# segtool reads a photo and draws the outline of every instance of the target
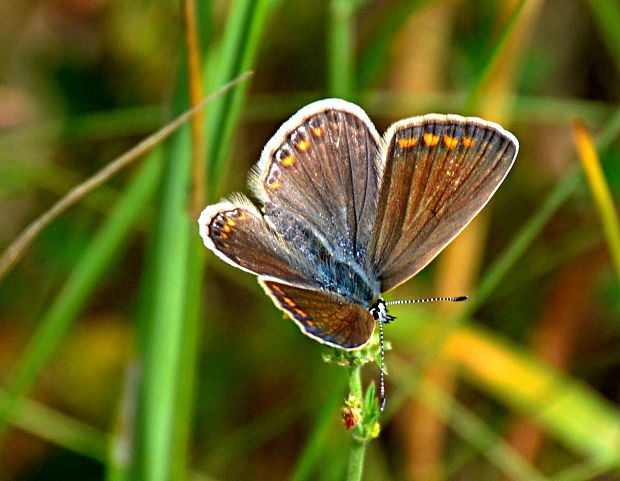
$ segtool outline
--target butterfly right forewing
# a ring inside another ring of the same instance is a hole
[[[367,269],[375,274],[381,284],[381,293],[389,290],[410,278],[428,264],[473,218],[487,202],[501,183],[512,166],[518,150],[518,143],[515,137],[498,125],[476,118],[467,118],[455,115],[431,115],[402,120],[393,125],[386,134],[385,164],[376,220],[374,224]]]

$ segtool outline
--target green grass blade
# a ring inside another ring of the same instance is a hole
[[[547,479],[506,442],[502,439],[486,425],[484,421],[479,418],[460,403],[437,387],[425,381],[419,385],[417,398],[428,408],[448,424],[464,439],[472,445],[494,465],[501,471],[512,479],[520,481],[543,481]]]
[[[70,277],[66,281],[57,298],[43,318],[20,360],[11,372],[5,385],[5,390],[0,399],[0,433],[4,430],[45,364],[65,337],[80,310],[102,276],[114,263],[133,224],[137,221],[154,190],[161,171],[160,156],[154,152],[149,157],[129,186],[76,265]]]
[[[620,30],[617,25],[620,25],[620,5],[616,2],[611,1],[589,0],[585,3],[587,3],[593,15],[595,21],[597,22],[604,41],[612,56],[616,65],[616,72],[620,71]]]
[[[507,44],[524,13],[529,0],[520,0],[519,4],[515,7],[505,27],[501,29],[500,38],[495,42],[488,58],[484,63],[484,66],[474,84],[465,102],[463,109],[464,115],[470,115],[474,113],[475,109],[479,104],[481,96],[485,86],[491,75]]]
[[[150,252],[149,287],[142,302],[148,303],[146,318],[141,319],[142,371],[139,406],[139,426],[136,451],[137,455],[136,461],[137,479],[153,481],[169,480],[172,467],[173,435],[177,421],[175,408],[177,377],[182,367],[180,363],[183,342],[182,338],[185,308],[190,225],[187,209],[190,159],[189,130],[186,125],[169,142],[163,176],[164,181],[158,199],[157,215],[153,235],[156,244]]]
[[[310,478],[311,474],[316,471],[315,466],[321,455],[324,449],[330,429],[333,427],[334,415],[342,401],[342,393],[337,389],[333,389],[329,397],[322,405],[310,437],[306,444],[291,478],[291,481],[304,481]]]
[[[453,334],[447,342],[445,353],[449,359],[459,363],[464,369],[467,378],[493,395],[512,409],[530,417],[550,435],[577,453],[601,464],[620,466],[620,454],[617,448],[620,442],[620,412],[618,408],[587,386],[567,376],[557,369],[542,362],[533,355],[482,329],[469,326],[461,328]]]
[[[103,432],[82,422],[51,409],[44,405],[27,399],[23,399],[19,411],[15,413],[12,422],[14,426],[47,441],[71,451],[102,462],[106,462],[108,436]]]
[[[613,466],[605,463],[597,463],[589,460],[561,471],[550,478],[550,481],[586,481],[595,479],[600,476],[613,470]]]
[[[190,152],[190,139],[187,131],[182,131],[172,142],[160,198],[160,205],[151,255],[151,262],[143,302],[148,304],[142,320],[143,372],[136,472],[138,478],[151,481],[165,480],[172,476],[183,476],[192,405],[188,398],[193,390],[194,371],[200,315],[200,297],[204,249],[197,240],[196,220],[187,216]],[[253,63],[260,36],[273,0],[235,2],[226,33],[216,78],[228,80],[245,70]],[[230,136],[238,118],[246,87],[240,85],[233,91],[223,95],[210,105],[208,116],[208,148],[210,193],[214,192]],[[178,98],[184,98],[185,79],[180,79]]]
[[[379,78],[381,74],[387,71],[386,67],[390,60],[390,47],[395,34],[409,19],[417,11],[432,3],[434,0],[403,0],[394,2],[386,8],[373,32],[366,36],[366,40],[361,49],[356,76],[356,81],[359,92],[364,92],[371,88]]]
[[[177,413],[177,420],[173,434],[172,469],[174,479],[183,479],[186,475],[190,445],[192,421],[194,412],[194,402],[195,386],[202,319],[203,278],[206,252],[203,243],[190,220],[190,239],[187,278],[187,287],[185,313],[185,321],[182,326],[181,338],[183,343],[180,355],[179,365],[183,367],[178,373],[175,402],[175,409]]]
[[[470,300],[464,310],[463,316],[466,317],[485,301],[531,244],[549,220],[574,191],[579,184],[580,178],[577,171],[573,169],[569,175],[552,190],[541,206],[515,235],[512,241],[495,263],[483,274],[475,294]]]
[[[212,78],[215,85],[219,85],[250,69],[254,63],[258,49],[260,39],[266,24],[269,14],[281,0],[239,0],[233,3],[221,48],[217,53],[217,68],[213,76],[205,75],[205,78]],[[207,148],[209,192],[212,199],[219,196],[218,185],[231,139],[240,114],[242,105],[247,93],[248,85],[240,85],[239,87],[227,93],[214,102],[210,107],[207,118],[207,132],[208,144]]]
[[[32,145],[43,142],[57,141],[59,139],[66,144],[71,144],[86,141],[113,139],[145,134],[157,129],[161,123],[161,106],[157,105],[142,106],[122,108],[117,108],[111,111],[105,111],[88,113],[61,120],[51,120],[37,123],[17,129],[0,132],[0,152],[9,152],[17,146]]]
[[[575,123],[574,128],[579,154],[587,180],[602,222],[603,228],[616,270],[616,275],[620,280],[620,228],[618,220],[618,215],[614,205],[614,201],[604,174],[599,157],[589,133],[583,124],[579,123]]]
[[[124,481],[130,479],[133,467],[132,463],[134,454],[135,423],[138,387],[138,368],[137,363],[131,362],[125,372],[123,387],[119,400],[116,414],[110,436],[110,442],[108,448],[108,457],[106,465],[105,481]]]
[[[359,1],[355,0],[330,0],[329,6],[328,49],[328,89],[331,96],[355,101],[354,70],[354,46],[355,40],[354,33],[355,29],[354,25],[356,8]]]

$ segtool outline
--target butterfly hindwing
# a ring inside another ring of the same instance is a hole
[[[475,118],[466,118],[455,115],[430,115],[402,120],[392,125],[386,134],[385,166],[367,268],[373,271],[381,284],[381,293],[389,290],[410,278],[423,268],[468,224],[487,202],[499,186],[510,169],[518,151],[518,143],[515,137],[496,124]]]
[[[363,346],[370,338],[374,329],[375,321],[369,311],[358,304],[352,303],[341,296],[329,292],[299,287],[268,278],[262,278],[258,280],[278,307],[292,318],[304,334],[326,344],[345,349],[354,349]]]

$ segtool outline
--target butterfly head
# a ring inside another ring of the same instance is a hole
[[[387,303],[380,297],[370,306],[369,311],[372,316],[377,322],[381,324],[388,323],[396,319],[395,317],[388,314],[387,311]]]

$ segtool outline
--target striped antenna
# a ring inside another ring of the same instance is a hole
[[[431,302],[438,301],[447,301],[458,302],[467,300],[469,298],[466,296],[460,296],[458,297],[437,297],[418,299],[401,300],[385,302],[386,305],[404,304],[415,303]]]
[[[461,296],[457,297],[437,297],[418,299],[401,300],[386,302],[382,299],[371,308],[371,312],[379,324],[380,344],[380,387],[379,391],[380,403],[380,411],[383,412],[386,405],[385,378],[385,361],[384,340],[383,325],[390,322],[395,319],[393,316],[388,315],[385,306],[390,305],[443,301],[459,302],[467,300],[468,296]]]

